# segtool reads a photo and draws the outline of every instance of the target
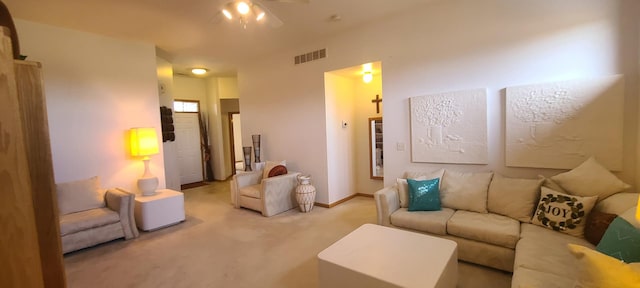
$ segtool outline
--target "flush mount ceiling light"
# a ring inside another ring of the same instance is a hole
[[[363,73],[363,81],[366,83],[370,83],[373,79],[373,75],[371,71],[367,71]]]
[[[208,71],[208,69],[202,68],[194,68],[191,70],[192,74],[199,75],[203,75],[207,73]]]
[[[373,79],[373,70],[372,63],[365,63],[367,64],[363,64],[363,81],[366,83],[370,83]]]
[[[278,27],[283,24],[281,20],[271,13],[261,4],[256,0],[234,0],[227,3],[221,8],[221,12],[228,21],[239,21],[239,22],[245,30],[248,24],[253,22],[258,23],[265,22],[269,22],[271,26]],[[298,3],[308,3],[310,0],[263,0],[269,2]]]

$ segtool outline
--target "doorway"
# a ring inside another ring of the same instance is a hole
[[[199,102],[190,100],[174,100],[174,106],[175,112],[174,121],[179,170],[180,170],[180,184],[182,185],[202,182],[204,179],[201,143]]]
[[[239,112],[228,112],[229,122],[229,137],[231,152],[231,159],[232,175],[235,175],[239,171],[243,171],[245,167],[244,166],[241,137],[241,120]]]

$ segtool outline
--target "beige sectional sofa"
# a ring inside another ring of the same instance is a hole
[[[492,173],[461,173],[442,169],[434,172],[406,172],[403,178],[414,179],[429,179],[440,178],[440,194],[442,209],[437,211],[411,211],[407,209],[406,181],[400,178],[395,185],[381,189],[374,194],[377,210],[377,224],[423,233],[448,239],[457,242],[459,259],[513,273],[512,287],[575,287],[579,274],[575,259],[568,250],[567,244],[571,243],[594,248],[584,237],[577,237],[529,223],[538,205],[542,187],[566,191],[552,180],[539,176],[539,179],[516,179],[503,177]],[[596,210],[619,215],[632,208],[638,201],[638,193],[613,193],[613,195],[599,200],[592,210]],[[621,190],[628,188],[625,183],[619,182],[625,184],[615,188]],[[469,196],[465,194],[464,190],[470,190]],[[452,197],[457,199],[452,202]]]

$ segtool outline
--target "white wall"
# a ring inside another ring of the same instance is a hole
[[[236,77],[218,77],[218,88],[220,96],[220,99],[239,99],[238,85],[238,81]]]
[[[515,85],[621,73],[626,75],[624,146],[625,160],[619,177],[631,184],[635,184],[638,96],[638,2],[631,0],[569,0],[565,1],[452,0],[425,4],[404,14],[374,22],[328,39],[295,47],[257,63],[241,67],[238,77],[243,121],[243,137],[245,141],[255,132],[265,135],[267,155],[286,159],[299,171],[312,174],[319,193],[328,196],[317,200],[324,203],[344,191],[328,190],[326,128],[323,73],[380,59],[384,68],[384,108],[385,184],[390,185],[407,169],[434,169],[442,166],[462,170],[492,170],[509,176],[534,177],[538,174],[552,175],[558,170],[513,168],[504,166],[504,144],[503,117],[504,87]],[[489,165],[451,165],[416,163],[410,162],[409,97],[444,91],[452,91],[486,87],[489,93],[488,100]],[[327,47],[328,58],[295,66],[291,63],[293,55]],[[395,151],[396,143],[405,143],[406,151]]]
[[[206,86],[206,80],[202,78],[197,78],[179,75],[174,75],[174,99],[185,100],[195,100],[200,102],[200,106],[201,112],[208,113],[208,109],[209,105],[208,102],[208,98]]]
[[[163,150],[166,184],[166,188],[181,192],[180,175],[177,148],[177,143],[174,141],[163,142]],[[173,76],[173,65],[161,57],[156,57],[157,67],[157,74],[159,85],[163,86],[165,90],[159,89],[159,98],[160,106],[164,106],[173,109],[174,93]]]
[[[356,132],[355,117],[355,80],[331,73],[325,73],[325,104],[327,132],[326,144],[327,148],[328,184],[327,190],[323,190],[317,191],[316,200],[322,203],[333,203],[351,195],[355,193],[355,163],[356,159],[355,150]],[[327,194],[326,191],[336,191],[336,193]],[[342,125],[345,123],[346,127]]]
[[[103,187],[120,187],[136,192],[136,182],[144,170],[143,162],[138,159],[131,159],[125,139],[126,133],[131,127],[155,127],[160,136],[159,99],[157,85],[155,47],[149,44],[126,41],[16,19],[16,25],[23,54],[30,60],[42,62],[55,176],[56,183],[86,178],[96,175],[100,176]],[[151,172],[159,178],[159,188],[165,188],[163,153],[151,157]]]
[[[381,117],[383,111],[384,101],[380,103],[380,113],[376,113],[376,105],[371,102],[377,94],[383,99],[382,88],[382,78],[381,74],[374,74],[373,80],[369,83],[364,83],[361,77],[354,79],[355,84],[355,103],[356,119],[355,123],[356,137],[356,192],[364,194],[372,194],[376,191],[383,188],[384,184],[383,180],[375,179],[371,179],[370,176],[369,126],[368,119],[374,117]],[[391,149],[391,147],[386,148],[383,144],[383,149]]]
[[[206,90],[208,101],[209,121],[210,143],[212,147],[212,159],[211,164],[215,180],[224,180],[231,174],[226,171],[225,161],[224,146],[222,123],[222,118],[223,116],[221,110],[218,78],[214,77],[206,78]]]

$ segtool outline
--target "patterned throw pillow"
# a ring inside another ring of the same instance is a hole
[[[409,204],[408,211],[436,211],[441,210],[440,196],[439,191],[439,178],[435,178],[435,179],[419,181],[421,180],[406,179],[409,187]]]
[[[621,217],[616,217],[609,226],[597,247],[596,250],[602,253],[621,260],[628,263],[640,262],[640,230],[635,227]]]
[[[591,197],[582,197],[559,193],[545,187],[541,187],[541,197],[531,222],[533,224],[578,237],[583,237],[586,220],[597,200],[597,196]]]
[[[287,174],[288,172],[286,167],[282,165],[277,165],[270,170],[268,174],[268,177],[273,177]]]
[[[286,168],[286,160],[281,160],[283,161],[266,161],[264,165],[263,172],[263,179],[265,179],[269,177],[269,172],[275,167],[279,165],[285,166]]]

